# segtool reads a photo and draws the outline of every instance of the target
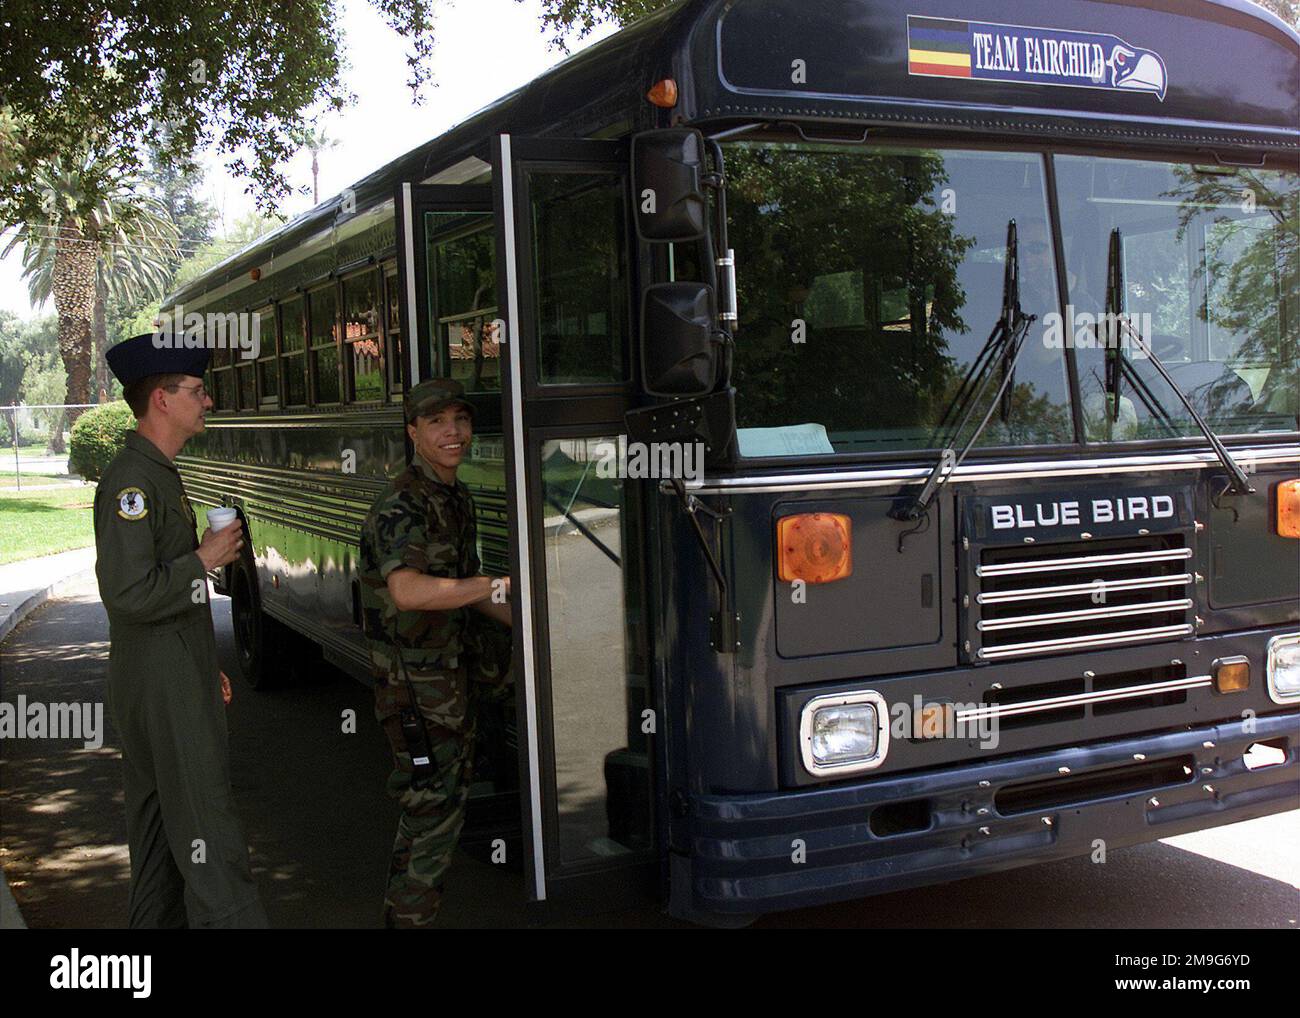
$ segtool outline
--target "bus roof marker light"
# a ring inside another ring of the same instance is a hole
[[[829,583],[852,575],[852,524],[849,515],[827,513],[808,513],[782,517],[777,522],[778,572],[781,582],[801,580],[810,584]]]
[[[1279,536],[1293,538],[1300,538],[1300,479],[1291,479],[1280,483],[1277,487],[1276,496],[1277,518],[1276,525]]]
[[[678,88],[674,79],[666,78],[655,83],[646,94],[646,98],[655,106],[667,109],[673,108],[678,102]]]

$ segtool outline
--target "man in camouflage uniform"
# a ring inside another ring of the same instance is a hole
[[[389,792],[402,804],[385,902],[385,925],[400,928],[429,926],[437,916],[444,881],[463,822],[473,759],[477,704],[485,686],[503,686],[507,671],[481,650],[494,641],[487,628],[509,622],[509,579],[479,575],[474,504],[456,471],[470,448],[473,412],[458,381],[441,379],[420,382],[405,399],[407,430],[415,450],[410,466],[393,480],[371,508],[360,538],[361,593],[376,688],[376,714],[391,743],[396,767],[389,778]],[[416,769],[402,727],[401,711],[414,705],[423,720],[432,762],[431,779],[421,787],[411,781]]]

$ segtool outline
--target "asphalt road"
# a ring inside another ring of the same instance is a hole
[[[389,764],[386,744],[373,718],[369,691],[326,666],[293,688],[255,693],[236,676],[227,600],[219,597],[213,605],[224,668],[237,678],[229,716],[234,790],[250,841],[253,864],[272,923],[281,928],[376,928],[397,808],[382,792]],[[1300,923],[1300,810],[1110,853],[1104,866],[1080,858],[855,902],[764,917],[758,926],[797,928],[1296,928]],[[116,928],[125,924],[128,869],[116,737],[106,712],[104,746],[91,751],[69,741],[5,740],[0,746],[0,858],[28,925],[35,928]],[[107,623],[92,580],[21,623],[0,649],[0,697],[12,704],[19,694],[45,702],[102,702],[107,659]],[[473,849],[461,853],[452,874],[442,918],[445,927],[565,925],[676,926],[654,903],[577,918],[548,913],[523,904],[522,873]],[[343,733],[344,711],[356,711],[356,734]]]

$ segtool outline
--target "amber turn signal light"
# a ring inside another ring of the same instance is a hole
[[[847,577],[852,574],[851,521],[846,514],[812,513],[782,517],[777,521],[778,574],[781,581],[788,582],[799,580],[812,584],[827,583]]]
[[[674,79],[664,79],[654,84],[647,93],[647,98],[652,104],[662,108],[673,108],[678,102],[678,88]]]
[[[1245,691],[1250,686],[1250,667],[1248,659],[1242,655],[1215,660],[1212,669],[1216,691],[1222,694]]]
[[[1282,482],[1278,485],[1276,495],[1277,517],[1277,531],[1280,536],[1300,539],[1300,478]]]
[[[955,730],[955,705],[951,703],[927,703],[913,717],[913,738],[919,740],[950,737]]]

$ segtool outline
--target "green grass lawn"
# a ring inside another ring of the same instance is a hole
[[[19,460],[49,456],[66,456],[68,452],[56,453],[49,451],[48,444],[43,442],[28,444],[19,445],[18,454]],[[8,457],[10,463],[12,463],[14,455],[13,447],[11,442],[0,442],[0,454]]]
[[[6,488],[0,491],[0,564],[36,557],[88,546],[94,544],[92,510],[95,487],[88,485],[68,489],[26,493]]]
[[[21,481],[22,487],[35,486],[42,486],[62,482],[69,484],[80,484],[79,480],[72,479],[66,474],[60,474],[45,472],[31,472],[24,470],[16,476],[12,469],[7,472],[0,471],[0,489],[16,489]]]

